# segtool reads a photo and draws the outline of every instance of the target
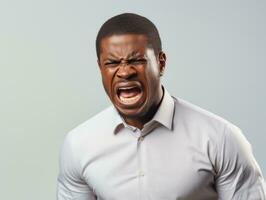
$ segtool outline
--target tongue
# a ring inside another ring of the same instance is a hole
[[[124,98],[128,98],[133,97],[139,94],[139,92],[140,92],[138,88],[131,88],[133,89],[121,90],[120,92],[120,96],[122,96]]]

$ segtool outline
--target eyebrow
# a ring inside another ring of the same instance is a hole
[[[128,54],[126,59],[134,59],[139,57],[143,57],[145,56],[139,53],[139,52],[135,50],[136,51],[132,51],[129,55]],[[113,61],[122,60],[115,55],[116,54],[110,53],[105,60],[105,61],[110,60],[108,61]]]
[[[107,56],[106,60],[121,60],[117,57],[112,53],[111,53]]]
[[[127,58],[130,59],[142,56],[138,51],[132,51],[128,56]]]

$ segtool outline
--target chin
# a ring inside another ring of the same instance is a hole
[[[143,107],[137,108],[121,108],[116,106],[116,108],[123,117],[130,118],[138,118],[144,115],[143,112],[144,114],[144,109]]]

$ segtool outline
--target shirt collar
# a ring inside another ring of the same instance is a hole
[[[170,130],[174,129],[173,128],[173,120],[175,108],[175,104],[174,100],[170,95],[166,89],[164,89],[164,96],[160,106],[159,107],[156,113],[153,118],[149,123],[153,121],[155,121],[163,125]]]
[[[156,113],[152,119],[144,125],[143,129],[145,129],[150,126],[157,122],[158,123],[164,126],[170,130],[173,130],[173,121],[175,109],[175,102],[174,100],[165,88],[164,89],[164,94],[163,99]],[[138,128],[128,125],[124,120],[119,114],[113,105],[115,115],[114,128],[114,134],[116,134],[122,129],[126,127],[132,130],[133,131],[134,131]]]

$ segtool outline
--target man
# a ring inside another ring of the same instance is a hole
[[[160,78],[165,70],[166,56],[162,49],[159,34],[154,24],[144,17],[135,14],[125,13],[114,17],[105,22],[99,31],[96,41],[96,47],[99,67],[102,77],[103,86],[113,105],[71,131],[66,137],[62,148],[60,160],[60,173],[58,179],[58,200],[173,200],[186,200],[265,200],[265,184],[259,168],[252,154],[251,146],[237,127],[223,119],[183,100],[171,97],[165,88],[161,85]]]

